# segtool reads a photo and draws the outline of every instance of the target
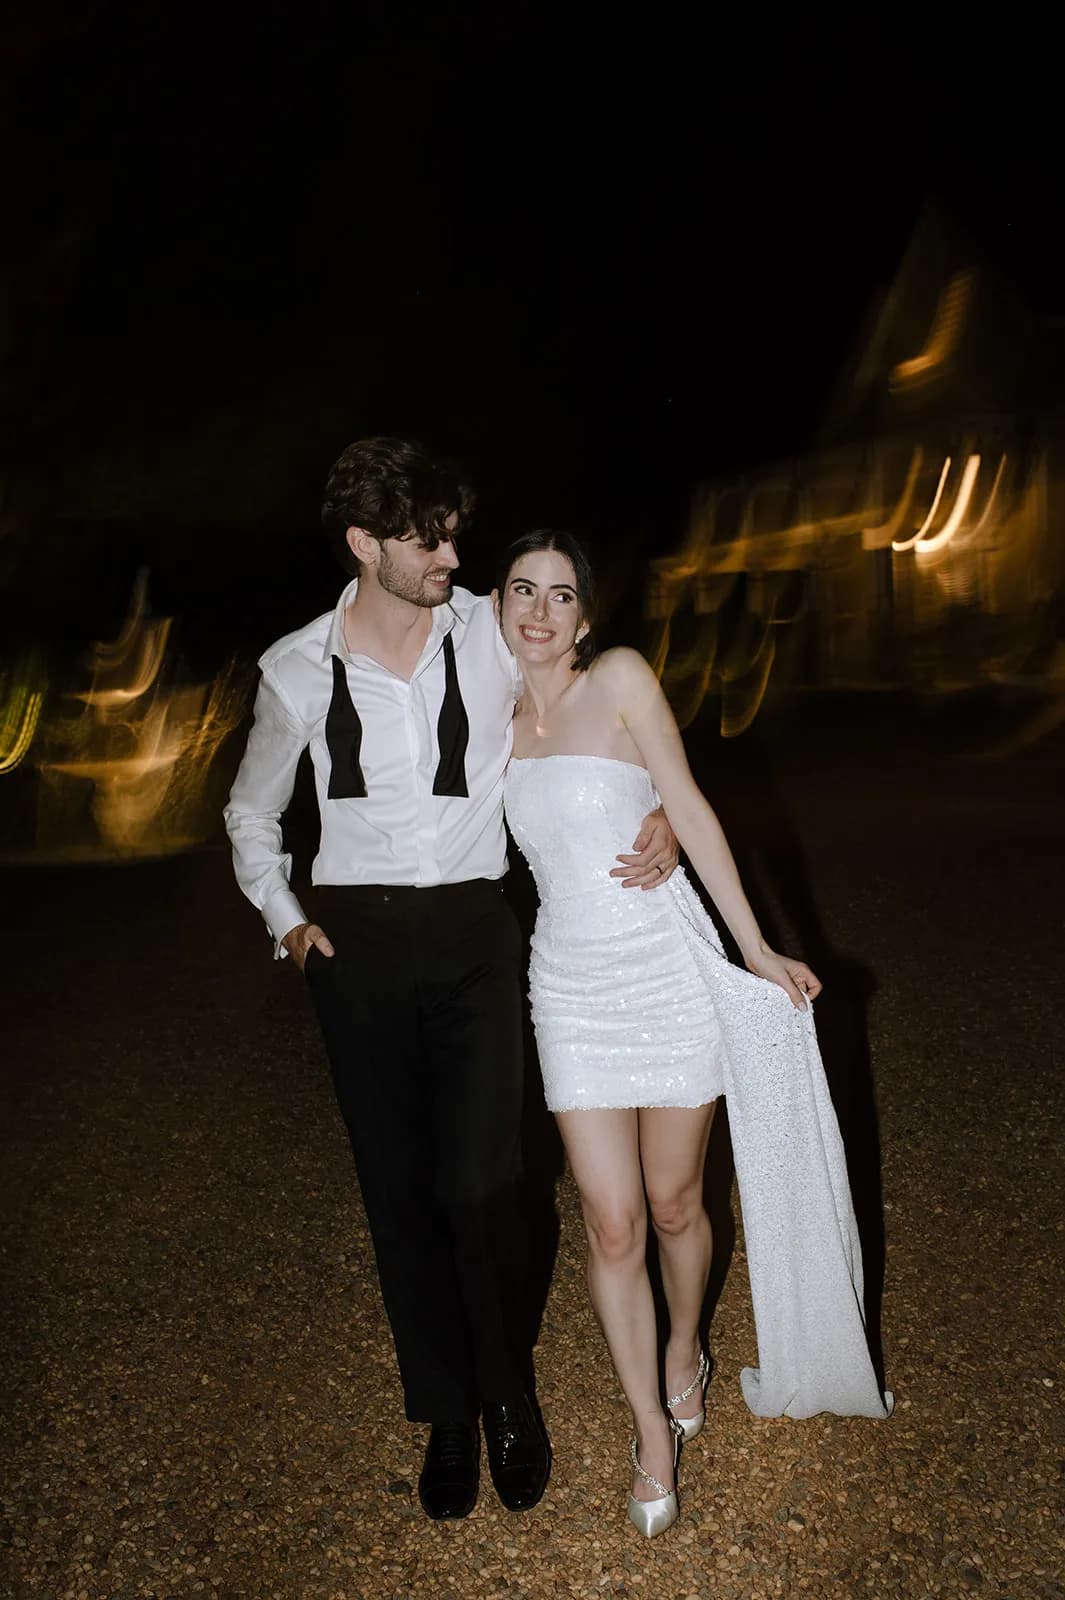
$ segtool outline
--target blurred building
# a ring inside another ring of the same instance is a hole
[[[1065,328],[1033,313],[937,212],[929,211],[918,228],[891,287],[872,309],[809,454],[731,483],[708,486],[697,496],[684,549],[653,564],[648,599],[653,659],[685,721],[709,691],[721,693],[723,732],[737,732],[751,722],[769,686],[863,690],[903,688],[941,692],[997,682],[1060,689],[1065,685]]]

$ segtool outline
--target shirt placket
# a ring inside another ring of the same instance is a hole
[[[433,788],[438,757],[436,734],[427,703],[426,688],[439,671],[443,635],[434,631],[409,683],[413,748],[417,751],[415,771],[418,808],[417,847],[420,884],[427,887],[439,884],[443,878],[443,867],[440,858],[440,828],[441,808],[447,804],[446,798],[434,795]]]

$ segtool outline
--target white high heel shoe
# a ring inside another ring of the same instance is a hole
[[[639,1463],[637,1440],[634,1435],[631,1443],[630,1457],[633,1468],[639,1477],[659,1492],[659,1498],[649,1501],[640,1500],[630,1494],[628,1501],[628,1517],[646,1538],[654,1538],[667,1530],[678,1518],[679,1508],[676,1488],[669,1490]],[[668,1411],[667,1416],[674,1439],[674,1475],[675,1479],[683,1433],[679,1423]]]
[[[679,1427],[684,1440],[689,1441],[698,1436],[705,1424],[705,1395],[710,1375],[710,1364],[706,1353],[701,1351],[695,1379],[679,1394],[669,1397],[666,1403],[671,1416]],[[701,1390],[704,1402],[699,1411],[692,1417],[673,1417],[673,1408],[690,1398],[697,1390]]]

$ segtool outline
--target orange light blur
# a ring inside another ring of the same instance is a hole
[[[955,246],[936,220],[921,226],[868,336],[842,376],[815,449],[804,458],[768,467],[740,482],[700,488],[685,541],[676,553],[652,562],[648,592],[648,654],[683,725],[692,722],[708,695],[718,700],[721,733],[730,735],[749,727],[768,694],[781,689],[867,691],[905,688],[926,694],[1003,682],[1057,702],[1065,687],[1054,645],[1065,608],[1065,436],[1052,400],[1046,403],[1047,331],[998,282],[964,260],[949,272],[928,329],[928,279]],[[918,356],[907,355],[923,322],[927,332]]]
[[[974,286],[974,272],[964,271],[953,276],[940,297],[932,327],[925,345],[917,356],[900,362],[892,370],[890,382],[892,388],[897,389],[925,382],[948,363],[956,348],[962,333]]]
[[[173,618],[151,618],[147,603],[147,573],[139,574],[122,628],[115,640],[93,644],[86,656],[88,682],[69,685],[45,726],[39,723],[40,697],[36,701],[37,721],[24,694],[17,741],[6,736],[15,715],[11,699],[5,709],[3,752],[8,762],[24,759],[36,732],[34,767],[40,778],[35,852],[49,858],[159,856],[190,848],[216,831],[218,806],[207,803],[217,750],[244,715],[249,675],[231,660],[211,682],[188,683],[173,647]]]
[[[927,555],[948,545],[963,522],[972,494],[981,459],[979,455],[971,455],[966,463],[954,505],[942,528],[935,534],[920,533],[914,546],[915,556]]]
[[[931,506],[922,524],[907,540],[892,540],[891,549],[897,553],[902,553],[913,548],[926,535],[933,524],[938,510],[951,465],[951,457],[947,456],[944,462]]]

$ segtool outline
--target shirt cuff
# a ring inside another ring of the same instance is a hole
[[[285,959],[288,953],[281,943],[286,934],[294,928],[309,921],[298,900],[289,888],[277,890],[263,908],[262,913],[268,929],[274,941],[274,959]]]

